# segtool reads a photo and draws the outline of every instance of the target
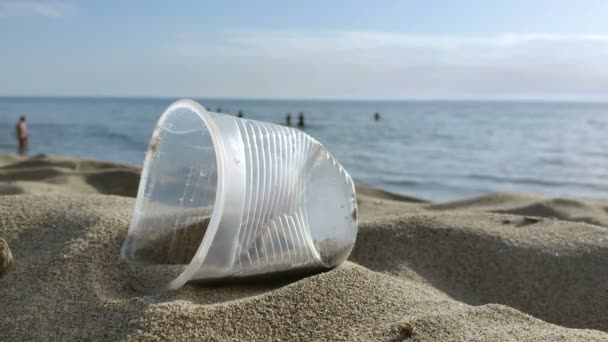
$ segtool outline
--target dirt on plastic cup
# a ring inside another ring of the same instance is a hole
[[[181,100],[174,103],[163,113],[154,130],[146,155],[131,223],[120,254],[132,270],[132,284],[141,291],[151,293],[177,289],[189,281],[216,282],[254,277],[278,276],[327,270],[345,261],[354,245],[357,232],[357,207],[353,180],[346,171],[320,143],[298,129],[206,111],[202,106],[192,100]]]

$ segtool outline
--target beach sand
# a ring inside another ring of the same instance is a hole
[[[14,260],[0,279],[0,340],[192,340],[209,341],[240,340],[457,341],[509,341],[608,340],[608,213],[608,203],[546,198],[528,195],[495,194],[457,202],[435,204],[366,187],[358,186],[360,226],[357,242],[348,262],[333,270],[301,279],[209,286],[187,284],[180,290],[156,296],[143,296],[128,286],[129,269],[118,257],[129,223],[135,193],[140,172],[135,167],[55,156],[20,157],[0,155],[0,237],[8,241]]]

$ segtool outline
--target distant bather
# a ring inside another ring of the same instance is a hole
[[[299,115],[298,123],[298,127],[302,127],[301,128],[305,127],[304,112],[300,112]]]
[[[291,113],[287,113],[286,118],[286,124],[287,126],[291,126]]]
[[[26,154],[28,145],[28,133],[27,128],[26,117],[25,116],[21,116],[16,126],[16,137],[18,141],[18,153],[21,154]]]

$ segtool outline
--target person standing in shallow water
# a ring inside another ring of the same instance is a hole
[[[302,112],[299,113],[298,123],[298,127],[302,128],[305,127],[304,117],[304,113]]]
[[[291,126],[291,113],[287,113],[286,118],[286,124],[287,126]]]
[[[244,114],[243,116],[243,111],[241,110],[239,110],[237,114],[237,117],[242,118],[243,118]]]
[[[375,112],[374,117],[375,121],[379,121],[381,117],[379,112]]]
[[[16,137],[18,141],[18,153],[20,154],[24,154],[27,152],[28,138],[27,125],[25,116],[21,116],[16,126]]]

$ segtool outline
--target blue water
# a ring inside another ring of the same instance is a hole
[[[307,132],[326,145],[357,181],[396,192],[434,200],[448,200],[499,191],[535,193],[567,197],[608,199],[608,104],[594,103],[468,102],[402,102],[234,100],[198,99],[200,103],[214,111],[219,106],[224,112],[235,113],[242,109],[247,118],[283,123],[286,113],[291,111],[294,123],[299,111],[306,112]],[[28,119],[30,135],[30,154],[45,153],[65,154],[141,165],[151,132],[159,115],[175,99],[42,98],[0,98],[0,152],[15,152],[14,127],[19,114],[25,114]],[[382,120],[375,122],[372,116],[375,111],[382,113]]]

